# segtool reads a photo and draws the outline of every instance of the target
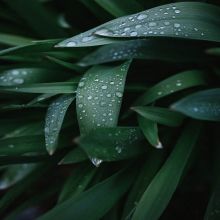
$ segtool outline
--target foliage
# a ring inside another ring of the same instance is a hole
[[[211,220],[220,219],[219,159],[220,155],[218,138],[220,115],[220,56],[220,3],[213,0],[188,2],[154,1],[135,0],[131,1],[123,0],[104,1],[100,0],[62,0],[2,0],[0,4],[0,133],[0,218],[8,220],[25,219],[37,219],[48,220],[53,219],[100,220],[151,220],[202,219]]]

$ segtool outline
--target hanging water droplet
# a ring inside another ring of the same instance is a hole
[[[99,167],[102,162],[103,162],[103,160],[96,158],[91,158],[91,162],[97,167]]]

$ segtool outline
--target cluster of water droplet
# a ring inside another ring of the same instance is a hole
[[[127,64],[123,64],[120,69],[110,69],[102,71],[89,71],[81,80],[78,85],[77,94],[77,98],[76,100],[78,117],[81,131],[83,133],[92,129],[100,127],[114,127],[117,123],[118,115],[120,108],[124,88],[124,84],[128,66]]]
[[[6,86],[19,85],[25,83],[25,79],[32,73],[32,70],[22,69],[13,69],[11,70],[7,70],[3,72],[0,76],[0,85],[2,86]]]
[[[181,9],[174,5],[167,5],[167,7],[159,8],[159,7],[143,12],[129,16],[123,17],[119,20],[108,24],[94,33],[101,36],[120,37],[139,37],[159,35],[176,36],[186,37],[191,36],[204,35],[204,32],[199,30],[199,28],[195,27],[194,24],[185,22],[182,25],[182,21],[178,19],[181,14],[187,11],[183,8]]]

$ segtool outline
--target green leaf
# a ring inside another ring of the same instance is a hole
[[[139,126],[143,133],[146,138],[150,144],[158,149],[164,148],[161,142],[160,141],[158,133],[158,127],[156,122],[149,120],[141,116],[138,116],[138,120]]]
[[[124,90],[124,86],[128,69],[130,65],[130,61],[117,66],[95,66],[87,71],[79,83],[78,86],[76,99],[77,113],[81,134],[85,134],[96,128],[101,127],[112,127],[116,126],[118,121],[118,117],[121,105]]]
[[[117,1],[119,0],[104,1],[106,0],[96,0],[94,1],[98,4],[111,14],[116,17],[118,17],[133,13],[143,10],[143,7],[135,0],[131,1],[123,0]]]
[[[46,148],[50,155],[52,155],[56,149],[57,147],[57,143],[59,135],[63,122],[66,112],[68,108],[75,98],[75,96],[71,94],[67,95],[65,95],[61,96],[55,100],[49,105],[46,116],[45,121],[45,138]]]
[[[16,165],[9,165],[1,177],[0,188],[0,190],[2,190],[6,189],[10,187],[22,179],[30,173],[34,168],[35,170],[36,165],[34,164],[20,164]]]
[[[1,43],[12,46],[19,46],[31,43],[31,41],[34,39],[31,39],[21,36],[14,35],[2,33],[0,33],[0,43]]]
[[[77,87],[77,83],[75,82],[58,82],[54,83],[43,83],[29,84],[20,86],[12,87],[14,86],[8,87],[0,87],[0,92],[5,92],[24,93],[45,93],[60,94],[71,93],[75,93]]]
[[[63,29],[59,27],[59,26],[56,20],[49,11],[44,8],[42,4],[38,1],[33,0],[29,0],[27,3],[26,0],[4,0],[4,2],[16,12],[28,25],[32,30],[40,36],[42,37],[51,38],[61,37],[65,36],[65,33]]]
[[[58,220],[62,219],[63,220],[68,220],[74,218],[78,220],[83,220],[87,219],[94,220],[100,219],[106,213],[111,209],[114,205],[123,195],[129,188],[134,178],[134,174],[133,169],[124,169],[100,183],[94,186],[88,190],[76,197],[71,198],[68,200],[57,206],[46,214],[39,218],[39,220],[52,220],[50,219]],[[106,199],[106,195],[108,195],[108,199]]]
[[[0,141],[1,148],[0,149],[0,155],[3,156],[12,156],[28,154],[45,154],[46,152],[45,148],[44,147],[44,139],[43,135],[34,135],[32,136],[25,136],[17,137],[2,139]]]
[[[66,155],[65,156],[59,163],[60,164],[68,164],[77,163],[87,160],[88,158],[87,154],[79,147],[77,147],[75,148]]]
[[[59,72],[55,70],[50,69],[38,68],[13,68],[15,69],[10,69],[3,71],[0,75],[0,86],[14,86],[24,84],[37,83],[46,82],[52,79],[55,80],[53,81],[59,80],[66,76],[66,77],[71,76],[68,74]]]
[[[135,107],[130,108],[140,115],[147,119],[157,123],[162,124],[168,126],[179,126],[182,122],[184,118],[185,117],[181,114],[177,112],[170,110],[166,108],[150,106],[139,106]]]
[[[181,136],[178,141],[174,149],[165,163],[156,175],[142,196],[137,206],[133,216],[131,220],[141,220],[146,219],[157,220],[160,216],[168,204],[180,181],[183,175],[185,169],[188,165],[189,159],[196,145],[197,140],[199,136],[201,127],[200,124],[194,123],[190,123],[183,131]]]
[[[220,121],[220,90],[218,87],[217,89],[213,89],[201,91],[188,96],[178,101],[171,106],[172,109],[176,111],[180,112],[190,117],[197,119],[213,121]]]
[[[147,90],[142,96],[137,99],[133,105],[133,106],[142,105],[146,105],[151,103],[159,99],[185,89],[206,84],[205,76],[202,71],[194,70],[188,70],[190,71],[185,71],[175,75],[171,76],[168,78],[160,82]]]
[[[148,155],[146,159],[139,172],[138,176],[135,181],[135,182],[128,195],[128,197],[126,201],[123,213],[123,218],[121,219],[130,219],[130,217],[133,213],[137,204],[148,186],[157,172],[161,166],[164,160],[164,151],[162,151],[152,150]]]
[[[84,57],[78,64],[81,66],[86,66],[124,60],[136,58],[137,59],[157,60],[161,60],[173,62],[182,62],[203,61],[207,61],[207,57],[205,57],[205,54],[201,47],[193,42],[189,42],[186,44],[182,41],[178,40],[162,39],[155,39],[151,38],[153,39],[133,40],[125,41],[109,45],[102,46],[98,49],[90,54]]]
[[[102,161],[114,161],[126,159],[134,157],[144,152],[146,148],[140,143],[143,139],[143,136],[138,128],[134,127],[116,127],[114,128],[99,128],[93,131],[86,135],[80,137],[77,141],[82,149],[87,153],[94,165],[99,166]]]
[[[181,38],[202,40],[215,41],[220,42],[220,26],[219,28],[220,20],[220,11],[219,7],[199,2],[182,2],[178,3],[173,3],[156,7],[152,9],[135,14],[127,16],[114,20],[103,25],[94,33],[100,36],[122,38],[147,37],[168,37]]]
[[[89,164],[84,165],[83,163],[83,165],[75,168],[71,174],[67,179],[59,196],[58,203],[61,203],[69,199],[77,196],[81,194],[87,187],[91,180],[94,176],[97,170]]]

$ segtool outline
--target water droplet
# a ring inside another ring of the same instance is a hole
[[[158,141],[157,145],[155,147],[158,149],[162,149],[163,147],[162,143],[159,141]]]
[[[82,38],[82,42],[87,42],[93,39],[93,36],[87,36]]]
[[[152,27],[156,26],[157,25],[156,22],[149,22],[149,26]]]
[[[194,107],[193,110],[194,112],[198,112],[200,110],[196,107]]]
[[[12,75],[19,75],[19,71],[17,70],[13,70],[12,73]]]
[[[142,20],[146,18],[148,16],[145,14],[141,14],[137,16],[138,21],[139,20]]]
[[[175,10],[175,13],[178,14],[182,11],[179,10]]]
[[[160,91],[156,94],[161,95],[162,95],[162,92]]]
[[[13,82],[17,84],[21,84],[24,83],[24,79],[14,79]]]
[[[72,41],[68,42],[66,44],[67,47],[71,47],[76,46],[76,42]]]
[[[170,22],[166,21],[165,20],[164,25],[168,26],[166,25],[170,25]]]
[[[180,26],[180,24],[178,23],[174,23],[174,27],[177,28],[181,27]]]
[[[101,89],[106,90],[107,88],[106,84],[105,86],[104,84],[102,87],[101,85]]]
[[[107,94],[107,97],[111,97],[111,94]]]
[[[80,82],[78,86],[81,87],[83,87],[85,83],[84,82]]]
[[[124,31],[129,31],[130,29],[131,28],[128,27],[124,28]]]
[[[78,104],[78,107],[81,108],[83,107],[83,104]]]
[[[88,95],[88,100],[91,100],[92,98],[91,94],[89,97]]]
[[[136,25],[135,28],[137,29],[142,27],[142,25]]]
[[[116,96],[120,98],[124,95],[120,92],[116,92]]]
[[[182,83],[178,82],[177,81],[176,86],[182,86]]]
[[[96,158],[91,158],[91,162],[97,167],[99,167],[102,162],[103,162],[103,160]]]
[[[49,133],[49,128],[47,127],[45,127],[44,131],[45,133]]]
[[[111,32],[109,30],[105,29],[99,29],[101,30],[97,30],[95,33],[95,34],[102,35],[107,35]]]
[[[130,33],[130,36],[137,36],[137,32],[133,31]]]

